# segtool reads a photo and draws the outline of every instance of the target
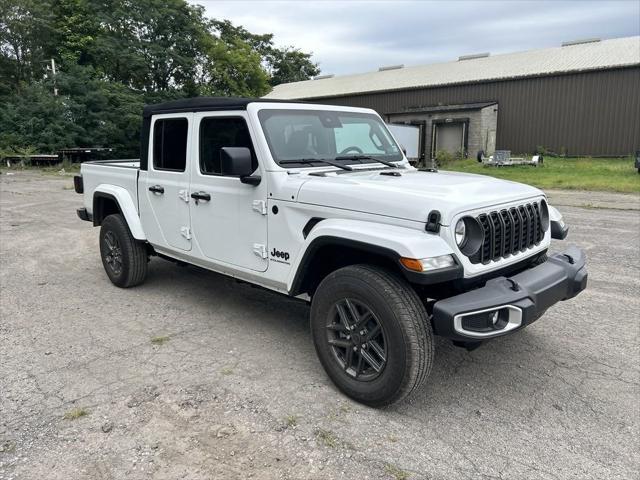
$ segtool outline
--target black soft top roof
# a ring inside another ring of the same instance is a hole
[[[192,98],[181,99],[153,105],[145,105],[143,112],[143,117],[149,117],[154,114],[169,113],[192,112],[198,111],[245,110],[248,104],[258,102],[267,103],[306,103],[301,102],[263,98],[222,97],[196,97]]]

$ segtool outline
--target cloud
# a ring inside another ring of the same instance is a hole
[[[323,73],[344,74],[376,70],[381,66],[395,64],[416,65],[454,60],[461,55],[481,52],[502,53],[534,49],[560,45],[563,41],[594,37],[607,38],[640,35],[640,1],[619,1],[376,1],[263,1],[189,0],[205,6],[208,17],[229,19],[255,33],[273,33],[275,42],[279,46],[294,46],[308,52],[313,52],[313,59],[320,64]]]

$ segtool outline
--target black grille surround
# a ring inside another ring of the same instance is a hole
[[[474,264],[487,264],[493,261],[503,259],[536,246],[543,240],[546,228],[544,228],[540,202],[533,202],[480,214],[475,217],[483,230],[483,239],[482,244],[478,251],[472,255],[468,256],[470,262]]]

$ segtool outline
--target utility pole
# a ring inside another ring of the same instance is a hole
[[[51,62],[51,67],[53,83],[53,92],[54,96],[58,96],[58,92],[55,81],[56,72],[55,61],[52,57]]]

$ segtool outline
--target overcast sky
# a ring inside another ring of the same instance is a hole
[[[226,18],[254,33],[273,33],[276,46],[292,45],[313,54],[313,59],[320,64],[323,74],[345,74],[377,70],[381,66],[396,64],[417,65],[455,60],[461,55],[483,52],[494,54],[558,46],[564,41],[593,37],[613,38],[640,34],[640,0],[604,1],[362,1],[358,0],[326,1],[300,1],[188,0],[206,7],[207,16],[220,19]]]

